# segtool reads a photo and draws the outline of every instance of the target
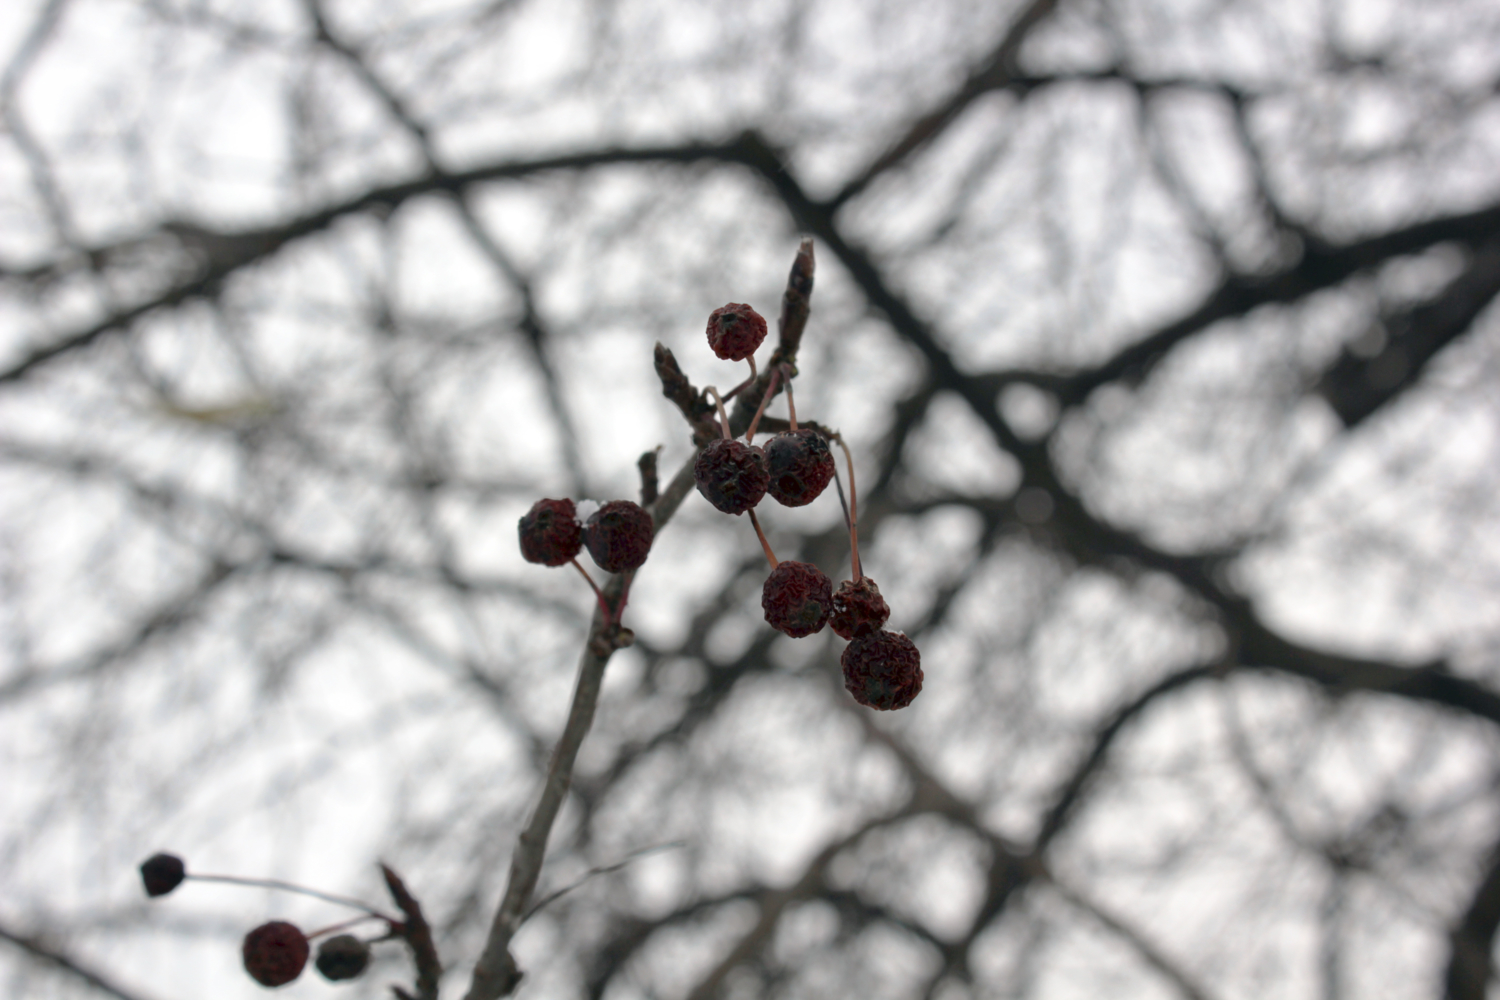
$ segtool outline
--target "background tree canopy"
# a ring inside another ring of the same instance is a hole
[[[787,640],[761,621],[762,554],[749,526],[689,494],[636,579],[626,619],[639,641],[615,655],[540,877],[539,896],[655,847],[542,908],[513,940],[527,997],[1484,997],[1500,905],[1500,213],[1500,8],[1490,0],[923,0],[486,0],[49,0],[0,10],[0,802],[0,973],[10,997],[260,997],[238,966],[240,935],[273,916],[320,927],[341,915],[318,901],[195,885],[148,906],[134,865],[165,847],[199,870],[269,875],[379,901],[384,858],[423,901],[449,969],[442,995],[463,996],[568,705],[594,602],[575,573],[523,563],[514,525],[537,497],[636,498],[636,457],[660,445],[663,482],[693,456],[689,427],[660,392],[651,347],[666,344],[696,385],[733,386],[745,371],[707,352],[704,318],[730,300],[774,317],[800,237],[814,238],[819,270],[796,383],[799,415],[841,430],[857,455],[864,563],[923,656],[927,688],[908,710],[876,716],[842,691],[835,636]],[[834,498],[764,516],[778,553],[848,576],[848,540]],[[412,977],[406,955],[390,945],[347,997],[377,997]],[[333,988],[307,974],[282,995],[320,998]]]

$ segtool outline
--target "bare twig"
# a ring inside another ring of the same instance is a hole
[[[518,839],[512,858],[506,890],[493,920],[483,953],[477,962],[465,1000],[494,1000],[511,992],[523,977],[508,947],[526,915],[541,870],[551,829],[571,784],[575,760],[594,717],[606,665],[613,652],[634,640],[629,630],[623,629],[600,607],[594,614],[590,637],[581,654],[575,690],[567,722],[552,755],[537,805]],[[669,350],[658,343],[654,356],[666,397],[673,400],[696,429],[697,406],[703,402],[682,374]],[[661,531],[693,486],[693,458],[687,460],[652,507],[654,530]],[[804,239],[790,277],[787,297],[805,303],[812,284],[812,243]],[[610,606],[620,608],[635,571],[612,576],[604,588]],[[800,325],[795,331],[796,342],[800,342]],[[783,346],[788,344],[784,325]]]
[[[655,369],[663,387],[663,395],[677,406],[693,430],[694,445],[701,446],[720,436],[719,428],[713,424],[714,406],[692,384],[682,371],[670,349],[658,342],[655,347],[654,356]]]
[[[40,962],[53,966],[70,976],[87,984],[95,990],[121,1000],[147,1000],[143,995],[125,990],[63,953],[43,943],[34,937],[21,934],[0,924],[0,939],[9,942]]]
[[[1069,903],[1084,912],[1130,945],[1144,961],[1172,983],[1180,994],[1188,1000],[1207,1000],[1209,994],[1188,972],[1123,919],[1080,892],[1062,882],[1049,870],[1046,874],[1047,883]]]
[[[778,321],[779,342],[767,369],[781,362],[794,363],[810,313],[810,297],[813,289],[815,272],[814,244],[812,237],[804,237],[800,242],[798,252],[790,271]]]
[[[399,876],[388,866],[382,863],[381,870],[393,898],[406,917],[403,935],[411,950],[417,974],[416,989],[416,1000],[437,1000],[442,968],[432,937],[431,930],[424,917],[419,903],[406,888]]]
[[[569,893],[585,884],[594,877],[619,871],[639,859],[653,853],[687,846],[685,841],[675,841],[663,844],[656,845],[633,852],[621,860],[610,865],[592,868],[575,881],[549,894],[533,904],[523,918],[523,922],[542,909]]]
[[[658,478],[658,460],[661,447],[642,453],[637,463],[641,478],[641,504],[645,507],[649,507],[654,504],[658,496],[659,485]]]

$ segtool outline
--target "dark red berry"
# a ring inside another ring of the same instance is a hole
[[[243,965],[251,977],[264,986],[277,988],[298,978],[306,964],[310,950],[307,938],[295,925],[282,921],[272,921],[257,927],[246,935],[242,947]]]
[[[721,359],[736,361],[743,360],[753,355],[767,335],[767,324],[765,319],[747,304],[730,303],[712,312],[707,327],[707,337],[713,351]]]
[[[149,858],[139,866],[145,890],[149,897],[159,897],[172,892],[186,878],[185,864],[180,857],[164,853],[159,853]]]
[[[595,563],[608,572],[615,573],[636,569],[646,561],[652,542],[654,529],[651,515],[633,501],[617,500],[604,504],[588,520],[584,530],[584,542]]]
[[[768,493],[784,506],[795,507],[809,504],[820,495],[834,476],[835,461],[826,439],[812,428],[802,428],[797,431],[777,434],[765,446],[769,475]]]
[[[880,710],[900,709],[910,704],[921,690],[923,679],[919,652],[910,639],[902,634],[881,630],[853,640],[846,648],[841,659],[846,687],[857,702],[867,707]]]
[[[814,634],[822,629],[831,610],[831,580],[813,564],[794,561],[782,561],[772,570],[763,587],[762,605],[766,621],[773,627],[791,637],[798,638]]]
[[[847,640],[859,638],[881,629],[889,617],[889,608],[874,581],[868,577],[863,577],[858,581],[844,581],[832,597],[833,610],[829,620],[830,627],[841,637]]]
[[[564,565],[577,555],[581,548],[583,529],[577,518],[575,503],[570,499],[544,499],[536,502],[519,523],[520,546],[524,558],[530,562],[551,566]]]
[[[723,512],[737,515],[757,505],[766,493],[769,481],[766,455],[761,449],[736,440],[718,438],[706,445],[699,454],[694,466],[694,476],[698,490],[714,507]]]
[[[341,934],[323,941],[319,946],[314,965],[324,977],[332,981],[340,981],[354,979],[361,975],[367,967],[370,955],[369,944],[353,935]]]

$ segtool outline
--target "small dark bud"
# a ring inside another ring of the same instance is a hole
[[[725,513],[738,515],[758,504],[768,490],[769,478],[765,454],[761,449],[733,439],[717,438],[704,447],[695,461],[694,476],[697,489],[714,507]]]
[[[368,943],[352,935],[342,934],[323,941],[318,947],[315,966],[324,977],[332,981],[342,981],[356,978],[364,972],[369,962],[370,950]]]
[[[646,560],[653,540],[654,528],[651,515],[636,503],[624,500],[616,500],[604,504],[588,520],[584,530],[584,542],[593,560],[603,569],[612,574],[639,568]]]
[[[179,856],[158,852],[140,865],[140,871],[145,890],[149,897],[158,897],[168,894],[184,881],[186,876],[185,863]]]
[[[904,635],[887,631],[877,631],[851,641],[840,658],[846,687],[859,704],[878,710],[894,710],[908,706],[921,690],[923,679],[919,652],[910,639]]]
[[[831,610],[831,580],[814,565],[795,561],[782,561],[772,570],[763,587],[762,605],[766,621],[774,628],[791,637],[798,638],[814,634],[822,629]]]
[[[519,523],[520,547],[524,558],[529,562],[552,566],[559,566],[567,563],[577,555],[582,546],[582,527],[576,516],[576,506],[571,499],[544,499],[536,502]]]
[[[282,921],[272,921],[255,928],[245,936],[242,947],[243,964],[249,975],[263,986],[278,987],[294,981],[301,973],[308,959],[310,950],[307,938],[295,925]]]
[[[841,637],[847,640],[859,638],[882,629],[889,616],[889,608],[874,581],[868,577],[863,577],[858,581],[844,581],[832,597],[833,611],[829,620],[830,627]]]
[[[795,507],[809,504],[822,493],[834,476],[835,461],[826,439],[812,428],[801,428],[797,431],[777,434],[764,446],[769,474],[768,493],[784,506]]]
[[[767,335],[767,321],[747,304],[730,303],[714,311],[709,318],[706,332],[710,346],[718,357],[725,360],[740,361],[753,355]]]

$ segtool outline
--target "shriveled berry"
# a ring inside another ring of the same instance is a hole
[[[844,581],[832,596],[833,610],[828,623],[837,635],[847,640],[859,638],[882,629],[889,616],[890,610],[874,581],[868,577],[863,577],[858,581]]]
[[[831,580],[813,564],[795,561],[782,561],[772,570],[763,587],[762,604],[766,621],[773,627],[791,637],[798,638],[814,634],[822,629],[831,610]]]
[[[718,438],[705,446],[695,461],[694,476],[698,490],[712,505],[722,512],[737,515],[757,505],[766,493],[769,481],[766,456],[762,449],[737,440]]]
[[[324,977],[332,981],[342,981],[356,978],[364,972],[369,962],[370,950],[368,943],[352,935],[342,934],[325,940],[319,945],[314,965]]]
[[[255,928],[246,935],[242,947],[243,965],[251,977],[264,986],[278,987],[294,981],[301,974],[309,955],[309,943],[306,937],[295,925],[282,921],[272,921]]]
[[[716,355],[722,359],[736,361],[743,360],[753,355],[767,335],[767,324],[765,319],[747,304],[729,303],[713,312],[708,320],[707,335],[710,346]]]
[[[584,531],[584,542],[593,560],[604,570],[613,573],[636,569],[646,561],[652,543],[654,528],[651,515],[636,503],[625,500],[615,500],[602,505],[587,521]]]
[[[919,652],[910,639],[902,634],[881,630],[856,639],[847,646],[841,658],[846,688],[859,704],[878,710],[900,709],[910,704],[921,690],[923,679]]]
[[[776,434],[765,446],[769,475],[768,493],[784,506],[794,507],[809,504],[821,494],[834,476],[835,461],[826,439],[812,428],[802,428],[796,431]]]
[[[575,503],[570,499],[544,499],[536,502],[519,523],[520,546],[524,558],[530,562],[559,567],[574,558],[581,551],[583,528],[577,518]]]
[[[145,890],[149,897],[158,897],[170,893],[186,878],[185,862],[179,857],[164,853],[159,853],[149,858],[139,866]]]

